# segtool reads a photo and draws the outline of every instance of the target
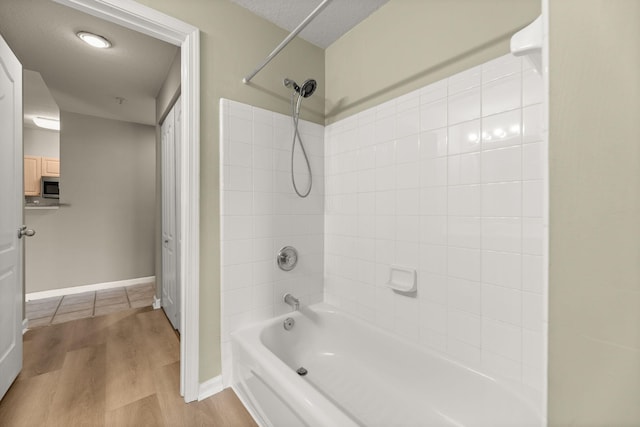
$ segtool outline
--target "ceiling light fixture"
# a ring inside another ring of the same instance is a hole
[[[57,119],[46,118],[40,117],[35,117],[34,119],[33,117],[33,122],[39,127],[46,129],[55,130],[59,131],[60,129],[60,121]]]
[[[104,37],[99,35],[84,31],[81,31],[76,34],[81,40],[93,47],[97,48],[104,49],[108,48],[112,46],[111,42]]]

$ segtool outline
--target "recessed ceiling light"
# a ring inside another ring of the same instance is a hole
[[[39,127],[46,129],[55,130],[59,131],[60,129],[60,121],[56,119],[47,118],[39,117],[35,117],[34,119],[33,117],[33,122]]]
[[[111,47],[111,42],[105,38],[99,35],[84,31],[77,32],[78,37],[86,43],[93,47],[104,49]]]

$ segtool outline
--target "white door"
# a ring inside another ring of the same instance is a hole
[[[161,127],[161,165],[162,189],[162,306],[167,316],[175,329],[180,330],[180,303],[179,299],[180,287],[177,265],[177,234],[176,175],[176,145],[175,106],[167,116]]]
[[[4,396],[22,368],[23,267],[22,260],[22,245],[19,236],[22,220],[23,194],[22,112],[22,67],[4,40],[0,36],[0,398]]]

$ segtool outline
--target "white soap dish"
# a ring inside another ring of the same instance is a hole
[[[392,289],[399,292],[408,293],[415,292],[417,288],[417,279],[416,270],[412,268],[392,265],[390,269],[390,277],[387,286]]]

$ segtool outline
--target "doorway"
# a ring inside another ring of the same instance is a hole
[[[199,154],[200,136],[200,61],[199,30],[191,25],[142,5],[120,0],[55,0],[59,3],[181,47],[181,92],[182,119],[180,157],[180,174],[176,178],[181,189],[179,205],[181,221],[180,226],[181,239],[179,264],[181,284],[181,321],[182,329],[180,345],[180,378],[181,392],[186,402],[197,400],[199,393],[199,379],[198,374],[199,356],[199,202],[200,158]]]
[[[178,262],[182,287],[180,302],[182,316],[180,389],[186,401],[192,401],[198,399],[199,383],[198,373],[199,267],[199,136],[199,41],[198,29],[154,10],[136,3],[122,0],[59,0],[58,3],[107,21],[180,47],[181,51],[180,61],[183,72],[180,80],[182,93],[181,104],[183,121],[179,132],[182,142],[180,156],[180,173],[176,175],[175,179],[182,191],[177,204],[181,220],[180,225],[179,257]]]

